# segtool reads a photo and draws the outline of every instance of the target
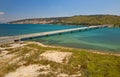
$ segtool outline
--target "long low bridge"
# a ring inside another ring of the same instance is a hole
[[[71,33],[77,31],[81,32],[79,31],[85,31],[90,30],[104,28],[109,26],[103,25],[101,26],[93,26],[83,27],[70,29],[60,30],[55,31],[43,32],[30,34],[20,35],[16,36],[12,36],[0,37],[0,44],[4,44],[16,42],[21,40],[28,39],[32,39],[33,38],[46,36],[58,34],[66,33],[71,32]]]

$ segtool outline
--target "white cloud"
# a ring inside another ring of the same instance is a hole
[[[0,15],[6,14],[4,12],[0,12]]]

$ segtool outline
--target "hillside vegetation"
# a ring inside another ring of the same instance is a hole
[[[106,25],[104,24],[115,25],[120,26],[120,16],[112,15],[82,15],[78,16],[66,17],[60,17],[46,18],[42,18],[28,19],[21,20],[10,22],[8,23],[15,24],[63,24],[78,25]]]
[[[104,15],[95,15],[91,16],[75,16],[65,19],[63,19],[64,22],[70,24],[75,24],[88,25],[100,25],[107,24],[116,25],[120,25],[120,16]]]
[[[116,56],[108,54],[101,54],[97,53],[87,52],[90,50],[84,50],[72,49],[57,47],[52,47],[41,45],[38,43],[31,43],[28,42],[24,43],[18,43],[0,47],[5,48],[4,51],[2,48],[0,51],[0,77],[120,77],[120,56]],[[70,55],[69,59],[68,56],[68,55]],[[60,54],[63,53],[63,55]]]

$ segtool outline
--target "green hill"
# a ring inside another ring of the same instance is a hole
[[[107,24],[112,25],[116,25],[120,26],[120,16],[112,15],[78,15],[80,16],[65,17],[61,17],[47,18],[42,18],[28,19],[21,20],[10,22],[8,23],[17,24],[62,24],[77,25],[102,25]]]

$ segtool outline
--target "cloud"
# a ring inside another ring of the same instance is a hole
[[[4,12],[0,12],[0,15],[6,14]]]

